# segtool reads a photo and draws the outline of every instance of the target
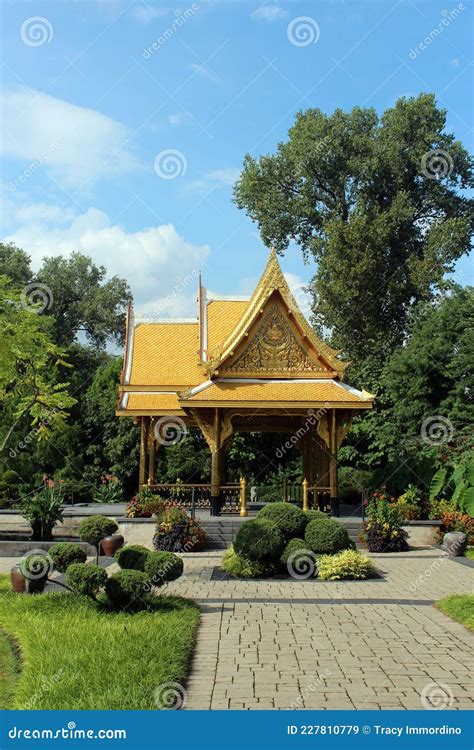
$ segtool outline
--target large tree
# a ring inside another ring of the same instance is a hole
[[[256,159],[248,154],[234,194],[235,201],[258,225],[264,242],[282,254],[292,242],[300,246],[306,259],[312,258],[318,263],[313,281],[315,325],[330,330],[333,343],[358,365],[370,360],[377,369],[384,358],[403,341],[410,310],[417,302],[430,299],[458,258],[468,251],[473,220],[471,203],[463,190],[473,185],[472,161],[461,143],[445,130],[446,112],[438,108],[433,94],[422,94],[415,98],[403,98],[379,117],[374,109],[355,108],[350,112],[336,111],[330,116],[315,108],[298,114],[287,141],[278,145],[276,153]]]

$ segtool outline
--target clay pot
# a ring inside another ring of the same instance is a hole
[[[121,548],[124,544],[124,537],[119,534],[114,534],[107,537],[102,540],[101,545],[102,551],[105,556],[109,557],[113,557],[116,551]]]
[[[467,547],[467,537],[465,533],[461,532],[449,532],[444,534],[442,547],[449,556],[463,556]]]
[[[22,574],[19,566],[13,566],[10,572],[10,575],[12,587],[12,591],[16,593],[24,593],[26,590],[26,583],[25,579]]]

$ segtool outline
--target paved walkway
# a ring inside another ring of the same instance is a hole
[[[204,553],[186,556],[184,576],[169,587],[167,591],[197,599],[202,609],[201,625],[188,685],[187,709],[286,709],[290,708],[331,709],[422,709],[422,691],[426,705],[446,704],[452,708],[473,708],[474,704],[471,679],[473,635],[432,606],[432,602],[452,593],[469,593],[473,591],[474,569],[441,556],[438,550],[430,549],[390,555],[372,555],[384,579],[365,582],[273,581],[211,581],[213,570],[220,563],[221,553]]]

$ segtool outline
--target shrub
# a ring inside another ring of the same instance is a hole
[[[345,527],[334,519],[328,518],[310,521],[306,528],[305,535],[305,540],[310,549],[317,554],[335,554],[341,550],[350,548],[352,545]]]
[[[61,483],[56,483],[46,475],[43,476],[43,486],[38,492],[23,499],[20,504],[20,511],[23,517],[31,524],[32,530],[32,540],[39,541],[48,541],[52,539],[52,534],[54,527],[58,522],[63,520],[62,507],[64,497]]]
[[[154,549],[159,551],[182,552],[192,551],[200,547],[205,538],[205,533],[202,527],[197,521],[193,519],[180,507],[171,504],[158,514],[158,520],[153,540]]]
[[[123,489],[120,481],[116,476],[109,474],[100,476],[100,482],[97,488],[94,489],[93,494],[93,501],[97,503],[106,504],[115,503],[119,503],[123,501]]]
[[[409,484],[407,488],[403,494],[399,496],[396,502],[396,506],[404,519],[410,520],[422,518],[422,506],[421,493],[414,485]]]
[[[232,544],[224,555],[222,562],[222,569],[232,576],[238,578],[254,578],[267,577],[273,574],[276,570],[276,566],[274,563],[253,561],[236,553]]]
[[[79,536],[81,540],[90,544],[96,547],[96,559],[98,563],[100,541],[106,537],[117,531],[118,527],[115,521],[106,517],[99,515],[94,515],[83,519],[79,525]]]
[[[143,572],[132,570],[121,570],[107,579],[105,587],[106,593],[111,603],[117,607],[138,606],[142,604],[146,594],[150,587],[150,582],[148,576]]]
[[[142,545],[127,545],[118,550],[115,554],[115,558],[121,569],[132,569],[144,572],[147,559],[151,551]]]
[[[306,525],[311,521],[316,520],[327,519],[331,517],[328,514],[319,510],[311,509],[303,513],[306,520]]]
[[[150,517],[155,514],[159,514],[165,510],[167,506],[166,501],[160,496],[153,494],[149,487],[143,487],[138,494],[134,496],[128,505],[126,511],[127,517],[135,518],[136,517]]]
[[[344,550],[335,555],[323,555],[318,558],[318,575],[321,580],[366,579],[372,576],[375,570],[372,561],[367,557],[353,550]]]
[[[182,558],[171,552],[162,551],[160,552],[150,552],[147,557],[145,564],[144,571],[150,580],[153,586],[158,587],[166,583],[177,579],[182,575],[184,566]]]
[[[285,539],[277,525],[268,519],[260,518],[256,518],[242,524],[236,536],[234,544],[234,548],[237,554],[252,561],[263,562],[275,562],[279,561],[285,543]]]
[[[303,539],[299,538],[293,538],[286,545],[280,558],[281,565],[287,566],[286,565],[290,556],[296,552],[308,550],[308,546],[307,542]]]
[[[437,540],[440,544],[445,533],[453,531],[465,533],[467,537],[467,541],[468,545],[474,545],[474,518],[462,512],[453,510],[449,502],[441,501],[439,505],[443,504],[437,519],[442,522],[437,535]]]
[[[305,515],[301,509],[287,502],[274,502],[261,509],[257,515],[257,519],[262,519],[269,520],[277,526],[286,540],[296,537],[303,534],[306,523]]]
[[[69,566],[76,563],[85,563],[87,558],[85,550],[75,543],[62,542],[52,545],[49,550],[49,553],[54,563],[55,569],[64,574]]]
[[[30,593],[39,593],[43,591],[48,577],[52,572],[54,567],[53,562],[50,556],[46,551],[39,550],[29,554],[23,558],[20,564],[20,570],[26,581],[26,590]]]
[[[407,538],[409,534],[402,528],[403,516],[399,508],[397,508],[395,502],[391,502],[385,492],[380,493],[373,493],[372,498],[367,509],[367,522],[365,526],[365,535],[369,551],[374,552],[396,552],[408,550]]]
[[[96,565],[83,563],[74,563],[67,568],[66,575],[66,582],[68,586],[73,589],[75,593],[93,598],[94,599],[101,588],[103,588],[107,580],[107,572],[102,568]]]

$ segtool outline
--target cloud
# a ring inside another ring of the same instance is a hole
[[[143,4],[135,5],[130,9],[130,15],[137,21],[144,24],[149,24],[154,20],[162,17],[168,14],[169,10],[166,8],[159,8],[155,5],[151,5],[144,2]]]
[[[172,113],[168,115],[168,120],[169,124],[173,125],[177,125],[181,124],[187,119],[188,115],[185,113]]]
[[[106,213],[95,208],[91,208],[64,227],[48,227],[34,221],[17,229],[3,240],[7,242],[11,241],[23,248],[31,255],[33,268],[38,268],[43,257],[61,255],[68,257],[75,250],[92,257],[95,263],[106,267],[110,276],[116,274],[127,279],[132,289],[137,315],[154,314],[159,317],[194,316],[196,312],[196,293],[198,273],[209,255],[209,247],[205,245],[198,246],[186,241],[171,224],[150,227],[134,232],[128,232],[118,225],[113,225]],[[54,214],[54,207],[49,208]]]
[[[200,179],[192,181],[187,185],[187,189],[191,191],[200,191],[211,190],[219,187],[228,186],[233,186],[237,179],[239,178],[241,170],[238,168],[231,168],[225,168],[213,170],[207,173]]]
[[[51,223],[62,224],[66,223],[74,218],[74,212],[70,209],[66,209],[55,205],[51,205],[43,203],[29,204],[19,208],[15,211],[15,218],[18,223],[31,222],[37,222],[43,224],[49,224]]]
[[[220,80],[219,76],[211,69],[205,64],[192,63],[190,67],[196,74],[200,76],[208,79],[214,82],[216,82]]]
[[[303,281],[299,275],[288,272],[285,272],[284,275],[293,296],[300,310],[309,321],[312,315],[312,310],[311,305],[313,301],[312,295],[307,290],[308,286],[308,282]]]
[[[269,23],[282,19],[286,18],[288,15],[286,11],[276,4],[270,4],[261,6],[252,12],[251,17],[258,20],[263,20]]]
[[[3,122],[3,136],[0,148],[2,156],[18,161],[18,175],[12,181],[16,188],[22,185],[31,174],[44,170],[62,186],[72,188],[101,179],[112,179],[119,175],[143,168],[128,144],[130,132],[126,126],[94,110],[78,106],[35,90],[13,86],[1,93],[0,100]]]

